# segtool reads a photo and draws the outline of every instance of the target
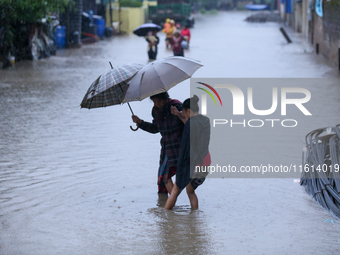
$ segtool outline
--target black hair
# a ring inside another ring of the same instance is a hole
[[[164,92],[154,95],[150,96],[151,101],[153,99],[157,99],[155,98],[160,99],[166,101],[168,101],[170,97],[168,93],[169,92]]]
[[[198,102],[199,100],[198,96],[194,95],[194,96],[185,100],[182,106],[183,109],[189,109],[193,111],[194,112],[198,112],[199,110]]]

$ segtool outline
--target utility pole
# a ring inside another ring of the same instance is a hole
[[[112,27],[113,20],[112,17],[112,0],[109,0],[109,10],[110,14],[109,12],[110,16],[110,27]]]
[[[66,25],[65,46],[68,47],[70,46],[70,35],[71,31],[70,26],[70,12],[69,7],[66,7],[66,13],[65,11],[66,19]]]
[[[119,21],[118,26],[118,33],[120,33],[121,29],[121,0],[118,0],[119,5],[118,14],[118,23]]]
[[[272,13],[274,11],[275,1],[277,0],[271,0],[271,7],[270,8]]]

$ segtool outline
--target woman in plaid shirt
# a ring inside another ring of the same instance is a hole
[[[182,111],[182,104],[180,101],[170,98],[168,92],[164,92],[150,97],[150,99],[154,102],[154,106],[152,109],[152,115],[153,119],[152,123],[141,120],[137,115],[132,115],[132,119],[141,129],[150,133],[160,133],[162,137],[160,141],[161,147],[160,164],[158,172],[158,193],[171,193],[174,184],[170,178],[176,174],[177,166],[177,161],[183,130],[185,118],[184,115],[180,118],[172,114],[171,107],[176,107],[178,111]]]

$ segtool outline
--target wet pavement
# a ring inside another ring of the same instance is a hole
[[[128,126],[132,123],[130,111],[126,105],[91,110],[80,109],[79,105],[90,84],[103,72],[109,69],[109,60],[114,65],[129,63],[147,63],[146,42],[132,34],[107,40],[75,50],[59,50],[57,56],[32,62],[18,62],[14,68],[0,71],[1,146],[0,161],[0,254],[222,254],[340,254],[340,222],[321,207],[296,183],[291,179],[209,179],[197,191],[201,209],[191,212],[186,194],[181,195],[174,210],[165,212],[163,208],[166,197],[158,196],[156,183],[159,152],[159,135],[152,135],[142,131],[132,132]],[[185,56],[199,60],[205,65],[195,73],[194,77],[225,78],[273,77],[278,78],[306,78],[329,77],[340,80],[338,72],[320,56],[315,56],[308,44],[297,34],[286,28],[294,43],[288,45],[279,30],[280,23],[247,23],[243,21],[251,13],[243,12],[222,12],[215,15],[198,16],[192,34],[190,50],[185,51]],[[130,104],[138,116],[149,121],[152,102],[147,100]],[[330,109],[339,109],[339,86],[324,88]],[[184,101],[189,95],[189,79],[170,90],[171,97]],[[165,49],[164,35],[160,33],[159,58],[173,55],[171,51]],[[339,123],[336,112],[329,115],[334,118],[329,124]],[[280,144],[289,150],[290,143]]]

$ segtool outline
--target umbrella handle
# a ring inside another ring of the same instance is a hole
[[[130,129],[133,131],[137,131],[139,128],[139,126],[136,126],[138,127],[134,129],[130,124]]]

